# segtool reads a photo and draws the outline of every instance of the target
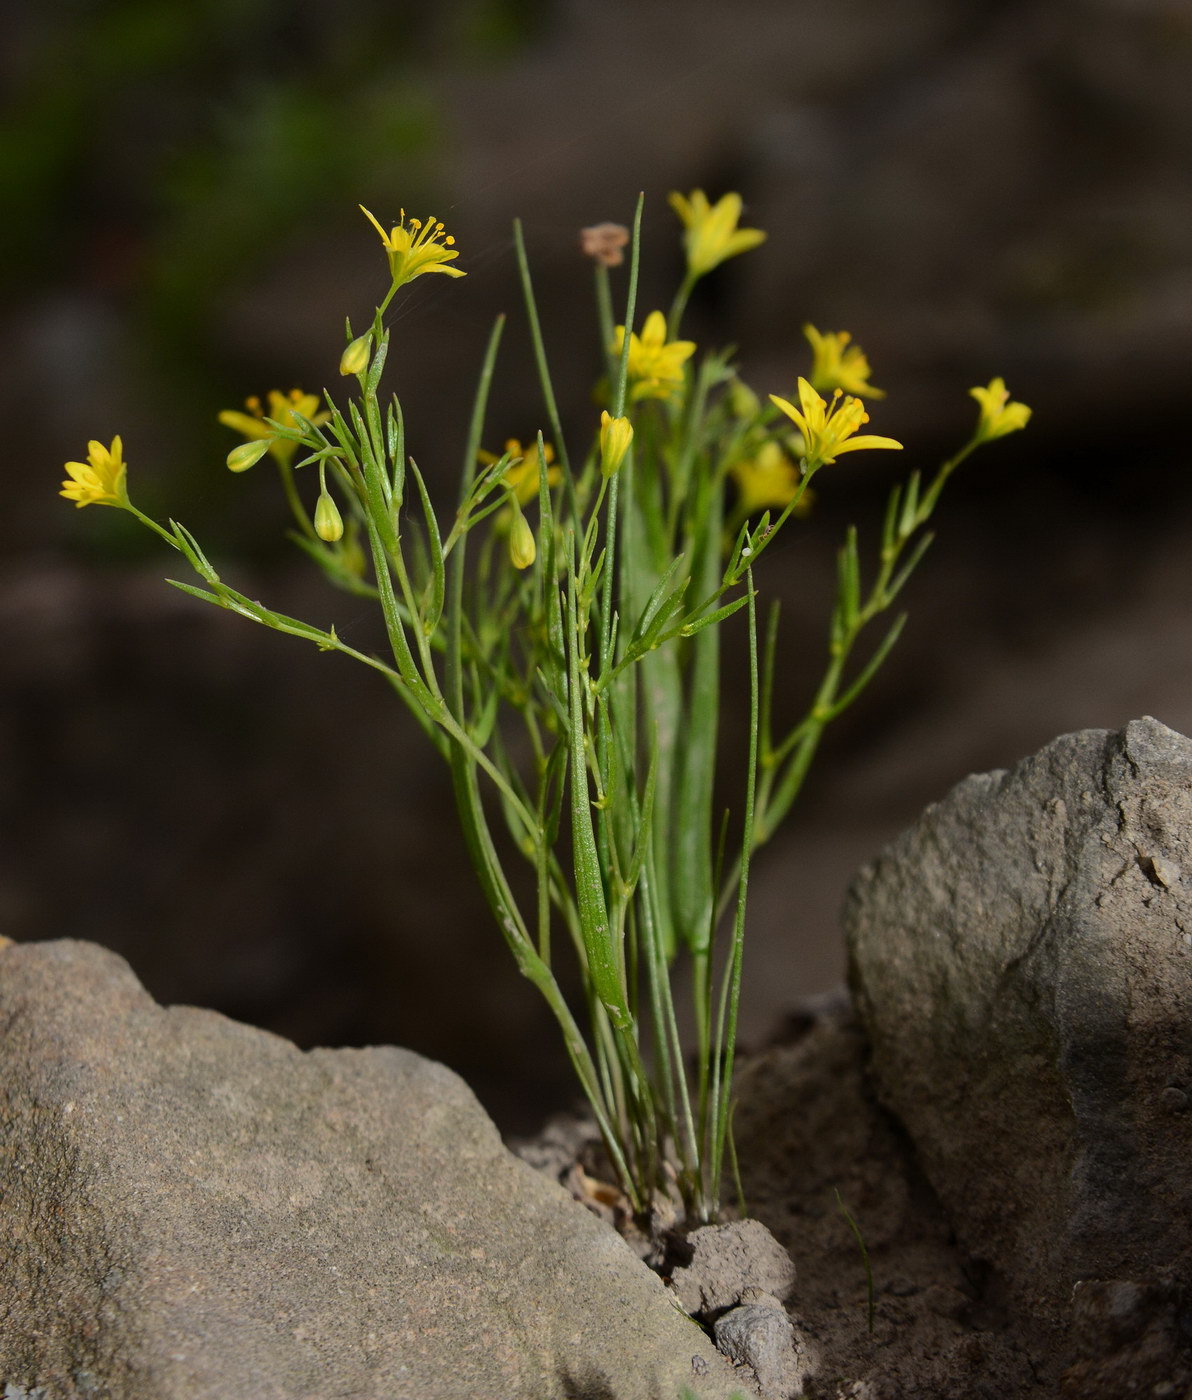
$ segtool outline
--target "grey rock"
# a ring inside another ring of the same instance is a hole
[[[739,1303],[748,1290],[753,1289],[784,1299],[790,1296],[796,1277],[795,1267],[787,1252],[760,1221],[748,1219],[725,1224],[701,1227],[688,1233],[686,1244],[691,1256],[688,1262],[672,1270],[671,1280],[680,1301],[690,1314],[709,1315]]]
[[[156,1006],[122,960],[93,945],[67,941],[0,947],[0,1378],[14,1395],[44,1393],[44,1400],[312,1400],[477,1400],[593,1395],[673,1400],[685,1384],[704,1397],[728,1396],[733,1371],[616,1234],[509,1152],[463,1081],[443,1067],[396,1048],[302,1052],[284,1040],[194,1008]]]
[[[733,1308],[723,1314],[714,1324],[714,1334],[718,1348],[733,1360],[752,1369],[764,1400],[788,1400],[804,1393],[804,1383],[814,1370],[809,1351],[797,1336],[793,1324],[783,1309],[762,1303],[747,1303]]]
[[[1192,741],[1146,717],[1117,732],[1094,730],[1063,736],[1013,769],[968,777],[856,878],[845,909],[851,984],[872,1044],[875,1078],[884,1101],[901,1119],[966,1248],[996,1265],[1019,1296],[1063,1307],[1080,1279],[1145,1279],[1185,1273],[1192,1258],[1192,1218],[1187,1211],[1192,1115],[1172,1110],[1192,1085],[1192,885],[1182,872],[1192,872]]]

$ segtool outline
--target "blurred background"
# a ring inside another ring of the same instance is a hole
[[[489,446],[544,427],[516,292],[510,222],[524,219],[565,419],[587,425],[598,353],[580,226],[631,219],[638,191],[646,191],[642,310],[668,303],[682,264],[668,190],[740,191],[768,242],[702,283],[685,327],[701,343],[739,345],[743,376],[760,392],[789,393],[810,362],[801,324],[854,332],[889,399],[873,406],[873,430],[905,441],[907,453],[851,455],[817,481],[817,509],[769,554],[761,585],[784,602],[780,705],[795,715],[822,667],[833,552],[851,519],[871,546],[896,468],[933,464],[967,436],[976,409],[966,390],[999,374],[1036,412],[1028,431],[982,450],[944,496],[936,541],[907,595],[911,623],[881,678],[829,738],[800,809],[756,864],[743,1022],[745,1042],[761,1044],[800,1000],[838,985],[844,971],[837,913],[849,875],[967,772],[1011,764],[1062,732],[1150,715],[1192,731],[1189,378],[1192,361],[1192,14],[1184,0],[734,0],[447,0],[433,7],[396,0],[102,0],[6,6],[0,151],[3,404],[9,466],[0,574],[0,932],[15,939],[96,939],[125,955],[158,999],[207,1005],[309,1044],[405,1043],[462,1071],[504,1128],[523,1129],[573,1096],[552,1025],[491,927],[456,835],[446,775],[372,673],[188,599],[160,582],[175,566],[135,523],[114,510],[76,511],[57,496],[62,462],[121,432],[138,505],[189,524],[240,590],[371,646],[375,626],[360,602],[328,590],[284,539],[284,508],[269,466],[235,478],[222,465],[235,440],[215,415],[273,387],[318,389],[334,380],[346,313],[362,324],[385,287],[382,250],[356,207],[438,215],[456,238],[467,279],[416,282],[394,320],[393,370],[419,462],[443,501],[457,476],[472,386],[494,314],[512,317],[489,422]]]

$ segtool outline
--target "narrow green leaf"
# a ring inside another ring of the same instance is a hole
[[[882,548],[883,556],[890,555],[897,546],[897,524],[900,518],[899,508],[902,497],[902,488],[896,484],[892,489],[888,498],[883,524],[882,535]]]
[[[873,655],[860,674],[844,693],[833,703],[828,719],[835,719],[862,693],[883,663],[900,636],[907,619],[907,614],[903,613],[898,617]]]
[[[169,524],[178,547],[196,572],[209,583],[218,584],[220,579],[218,574],[205,555],[194,536],[178,522],[171,519]]]
[[[712,612],[683,625],[681,635],[685,637],[690,637],[710,626],[721,622],[746,606],[749,601],[749,594],[746,595]]]
[[[635,888],[640,878],[647,856],[651,840],[658,765],[657,745],[653,745],[651,750],[645,785],[636,819],[637,841],[625,877],[625,882],[630,893]]]
[[[905,541],[919,524],[918,516],[920,491],[920,472],[914,471],[906,484],[906,492],[898,522],[898,538]]]
[[[859,612],[861,587],[856,527],[850,525],[847,529],[845,543],[838,553],[838,595],[843,625],[850,629]]]
[[[392,475],[391,484],[392,498],[395,508],[399,509],[403,505],[406,468],[405,435],[404,415],[398,397],[394,393],[388,411],[389,427],[387,427],[386,444]]]
[[[445,592],[445,572],[442,542],[435,513],[422,476],[412,457],[408,466],[414,477],[425,521],[430,554],[430,579],[429,600],[424,602],[422,625],[427,636],[436,632],[443,611]]]
[[[174,587],[187,594],[225,609],[229,607],[228,602],[217,594],[175,579],[166,579],[165,581]]]
[[[655,623],[660,618],[659,629],[671,612],[677,599],[688,587],[689,580],[685,578],[676,586],[674,580],[686,561],[681,553],[676,557],[649,596],[631,640],[631,645],[648,641]]]
[[[368,373],[364,386],[364,394],[371,399],[375,399],[376,392],[387,358],[389,346],[389,332],[385,331],[375,344],[373,354]]]
[[[591,983],[615,1028],[624,1029],[633,1021],[624,997],[618,957],[609,923],[591,811],[586,761],[587,743],[584,724],[585,678],[578,660],[583,641],[579,633],[574,556],[574,540],[572,536],[572,557],[568,565],[568,595],[567,612],[569,683],[568,741],[570,758],[571,825],[576,896]]]
[[[899,572],[885,588],[882,600],[883,606],[887,606],[895,600],[934,540],[934,533],[928,533],[918,540],[909,558]]]

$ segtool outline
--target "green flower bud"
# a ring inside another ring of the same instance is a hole
[[[227,467],[234,472],[243,472],[254,465],[270,450],[271,438],[261,438],[240,444],[229,453],[226,460]]]
[[[734,377],[730,382],[727,395],[729,407],[734,417],[744,420],[751,420],[759,414],[761,405],[756,393],[740,378]]]
[[[533,531],[523,515],[518,511],[515,516],[510,529],[509,540],[510,559],[516,569],[523,570],[531,566],[536,559],[536,544]]]
[[[358,375],[365,370],[369,363],[371,347],[371,333],[367,332],[351,342],[345,349],[340,360],[339,371],[342,376]]]
[[[335,501],[325,489],[319,495],[314,514],[314,528],[319,537],[326,542],[337,542],[342,538],[344,531],[343,521]]]

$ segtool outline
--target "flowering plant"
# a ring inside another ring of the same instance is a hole
[[[870,363],[847,335],[805,328],[815,361],[794,395],[762,400],[737,377],[729,355],[678,338],[685,304],[698,278],[763,242],[761,231],[739,228],[741,198],[694,193],[671,198],[683,225],[688,269],[669,312],[651,311],[636,331],[641,202],[631,238],[604,224],[592,241],[606,402],[598,420],[567,433],[557,404],[520,227],[515,225],[518,268],[542,391],[546,429],[527,445],[511,437],[500,455],[483,451],[489,392],[504,323],[498,319],[483,355],[454,513],[440,519],[420,469],[406,451],[403,405],[380,390],[391,335],[384,316],[397,291],[424,274],[466,275],[440,221],[402,220],[389,231],[365,211],[382,239],[391,281],[367,331],[347,334],[338,369],[357,389],[344,403],[294,390],[219,416],[244,438],[226,462],[237,473],[273,458],[303,547],[335,585],[375,601],[384,619],[389,653],[368,655],[327,629],[270,610],[226,584],[185,526],[148,517],[129,500],[121,440],[91,443],[87,463],[68,463],[65,498],[129,510],[189,563],[200,583],[170,581],[194,597],[359,661],[384,677],[449,767],[463,831],[485,895],[518,968],[546,997],[602,1135],[627,1208],[642,1217],[661,1204],[703,1221],[715,1218],[731,1146],[731,1092],[750,858],[792,807],[826,727],[861,695],[897,639],[905,618],[897,617],[858,665],[853,654],[872,623],[892,607],[931,539],[924,531],[950,474],[976,446],[1024,426],[1030,409],[1010,401],[1001,379],[973,392],[982,410],[971,440],[925,483],[915,471],[889,497],[874,576],[864,582],[857,531],[849,530],[840,553],[824,674],[804,714],[781,722],[770,698],[778,657],[776,608],[760,634],[755,569],[782,529],[810,505],[809,482],[848,451],[902,449],[895,439],[863,432]],[[716,816],[721,682],[720,629],[739,614],[748,639],[749,739],[735,820]],[[679,957],[689,959],[696,1057],[688,1067],[671,974]],[[557,976],[560,940],[580,964],[584,989],[582,1016],[566,999]],[[622,324],[614,316],[611,272],[630,249]],[[529,862],[535,896],[523,904],[508,873],[510,859]],[[304,499],[301,473],[318,484]]]

